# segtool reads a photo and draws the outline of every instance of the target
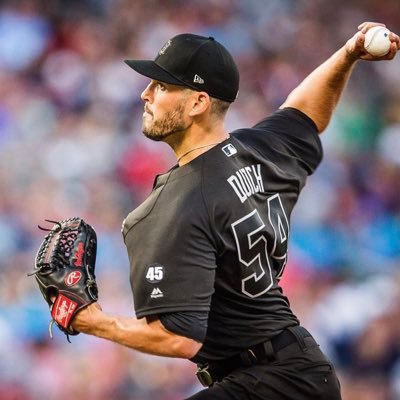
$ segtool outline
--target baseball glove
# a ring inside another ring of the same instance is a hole
[[[55,225],[50,229],[38,227],[48,232],[40,246],[34,262],[34,271],[27,275],[35,275],[40,290],[50,309],[52,319],[49,326],[50,337],[52,337],[52,326],[54,322],[66,336],[69,342],[69,335],[75,335],[80,334],[71,327],[71,323],[77,312],[98,299],[98,291],[94,273],[97,247],[97,237],[93,227],[86,223],[80,218],[76,217],[57,222],[49,220],[45,220]]]

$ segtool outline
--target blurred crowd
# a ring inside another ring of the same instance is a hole
[[[142,101],[139,96],[147,82],[122,63],[125,58],[152,58],[167,38],[184,31],[214,36],[231,50],[241,70],[240,96],[228,114],[227,129],[250,126],[279,107],[290,91],[311,71],[353,35],[362,21],[379,21],[400,34],[399,0],[335,0],[3,0],[0,4],[0,400],[151,400],[179,400],[200,389],[191,362],[145,355],[86,335],[72,336],[70,345],[55,327],[53,341],[48,334],[49,313],[33,279],[25,275],[32,270],[35,253],[44,235],[36,227],[46,219],[58,220],[80,215],[97,229],[99,243],[96,271],[103,310],[120,315],[135,315],[129,283],[129,264],[120,231],[122,219],[150,193],[154,176],[169,169],[176,161],[168,146],[144,139],[141,132]],[[344,400],[400,400],[400,57],[391,62],[359,63],[323,139],[325,161],[309,180],[293,215],[288,264],[282,284],[291,301],[292,307],[334,361],[341,379]]]

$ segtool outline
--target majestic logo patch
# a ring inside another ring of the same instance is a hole
[[[163,279],[164,275],[164,267],[160,264],[155,263],[155,264],[150,265],[147,269],[146,276],[147,281],[151,283],[157,283],[161,281]]]
[[[152,298],[159,298],[164,296],[161,290],[157,287],[158,288],[154,288],[150,296]]]
[[[83,274],[79,271],[72,271],[65,279],[65,284],[68,286],[73,286],[81,279],[82,275]]]
[[[171,46],[172,42],[171,40],[168,40],[165,44],[161,49],[159,52],[160,55],[164,55],[166,50]]]
[[[77,303],[73,301],[61,294],[60,293],[56,301],[53,305],[51,312],[53,319],[63,327],[66,328],[69,326],[69,322],[72,316],[74,311],[77,307]]]
[[[84,248],[83,243],[81,240],[78,244],[77,250],[76,251],[74,255],[75,260],[74,265],[77,267],[82,267],[82,261],[84,252]]]
[[[237,149],[231,144],[230,143],[221,148],[223,152],[224,152],[226,156],[230,157],[235,154],[237,153]]]

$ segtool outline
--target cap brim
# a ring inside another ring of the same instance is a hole
[[[162,82],[178,85],[185,85],[185,83],[178,79],[173,76],[158,65],[154,61],[150,60],[123,60],[126,64],[140,74],[149,78]]]

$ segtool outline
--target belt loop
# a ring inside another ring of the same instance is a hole
[[[265,342],[264,341],[263,346],[264,350],[266,359],[269,361],[271,361],[275,360],[275,355],[271,340],[269,340]]]
[[[258,361],[257,357],[251,349],[249,349],[241,353],[240,354],[240,358],[245,366],[250,366],[254,364]]]
[[[304,338],[302,334],[298,331],[298,327],[296,326],[292,327],[288,327],[287,329],[296,339],[300,347],[303,352],[307,351],[307,346],[306,346]]]

